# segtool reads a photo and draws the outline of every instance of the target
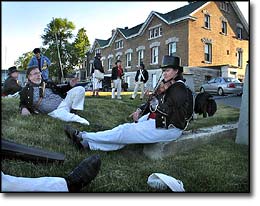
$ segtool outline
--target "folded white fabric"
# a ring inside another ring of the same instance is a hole
[[[160,173],[152,173],[148,178],[147,184],[151,187],[155,189],[162,190],[166,190],[168,186],[172,191],[177,192],[185,192],[182,181],[176,179],[170,176]]]

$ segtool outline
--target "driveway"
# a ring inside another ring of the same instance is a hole
[[[219,103],[227,105],[232,107],[239,108],[240,108],[241,104],[241,102],[242,96],[230,96],[226,95],[228,96],[214,96],[214,98],[217,104],[219,104]]]

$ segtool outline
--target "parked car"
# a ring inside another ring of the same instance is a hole
[[[205,91],[211,93],[216,93],[221,96],[225,94],[233,94],[242,95],[243,91],[243,83],[242,83],[238,80],[234,78],[228,77],[218,77],[212,79],[206,83],[200,86],[200,92],[204,92]]]

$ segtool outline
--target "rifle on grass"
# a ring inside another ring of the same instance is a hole
[[[1,138],[1,154],[2,158],[13,159],[19,159],[27,161],[46,162],[52,162],[56,161],[60,162],[64,162],[65,158],[65,155],[61,153],[58,153],[44,150],[39,148],[31,147],[13,142],[5,139]]]

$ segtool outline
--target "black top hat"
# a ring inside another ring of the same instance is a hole
[[[119,59],[114,63],[117,64],[119,62],[123,62]]]
[[[15,67],[17,66],[13,66],[9,68],[8,71],[8,75],[9,75],[15,72],[18,72],[17,68]]]
[[[142,63],[140,63],[140,66],[144,69],[145,69],[145,65]]]
[[[40,48],[35,48],[33,51],[34,54],[41,53]]]
[[[181,72],[183,72],[183,68],[184,67],[180,66],[180,57],[176,56],[165,55],[163,58],[162,63],[163,64],[159,67],[162,68],[164,71],[166,68],[170,68],[177,69]]]
[[[40,67],[37,65],[31,65],[33,66],[28,66],[27,68],[26,75],[28,76],[33,69],[38,68]]]

